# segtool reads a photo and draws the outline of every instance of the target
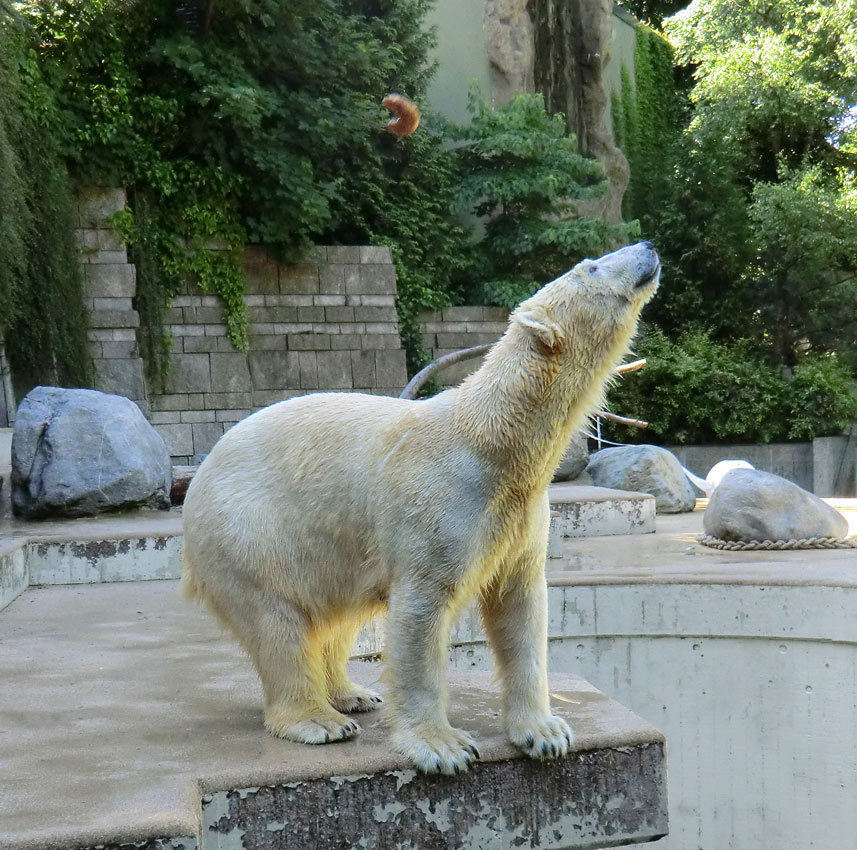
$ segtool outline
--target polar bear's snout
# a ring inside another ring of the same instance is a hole
[[[623,294],[631,294],[635,297],[640,294],[639,290],[652,286],[652,295],[659,280],[660,270],[660,259],[651,242],[647,241],[622,248],[601,258],[597,262],[587,261],[590,274],[594,274],[609,286]]]

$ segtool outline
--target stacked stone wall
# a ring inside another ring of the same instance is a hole
[[[249,353],[237,352],[227,336],[221,299],[192,288],[175,299],[166,316],[173,343],[171,367],[164,393],[151,395],[151,420],[166,440],[174,457],[192,462],[207,452],[228,427],[261,407],[313,391],[353,391],[397,396],[407,381],[405,355],[400,341],[395,303],[396,279],[389,248],[365,246],[318,246],[309,261],[298,265],[279,265],[264,248],[251,246],[244,255],[250,346]]]
[[[93,188],[80,193],[78,200],[78,223],[77,236],[81,251],[86,299],[89,310],[89,350],[94,362],[98,388],[106,392],[124,395],[137,403],[145,414],[149,414],[149,405],[136,338],[139,316],[133,304],[136,288],[135,266],[128,262],[126,245],[113,226],[111,216],[125,208],[125,190],[109,188]]]
[[[302,394],[321,391],[356,391],[397,396],[407,381],[405,354],[400,341],[395,301],[396,279],[389,248],[366,246],[319,246],[303,264],[279,264],[263,246],[248,246],[244,256],[250,351],[238,352],[227,337],[222,299],[189,285],[166,312],[166,325],[172,339],[171,369],[162,393],[147,385],[137,343],[136,277],[134,264],[129,263],[126,246],[113,226],[112,216],[126,207],[124,190],[94,187],[80,195],[78,233],[90,315],[89,344],[95,367],[97,389],[127,396],[137,403],[165,439],[175,463],[197,463],[231,425],[263,406]]]
[[[442,311],[426,312],[420,315],[420,328],[424,345],[434,359],[458,350],[496,341],[505,332],[508,322],[508,311],[497,307],[469,306],[450,307]],[[476,358],[450,366],[438,375],[439,382],[445,386],[454,386],[481,366],[483,358]]]

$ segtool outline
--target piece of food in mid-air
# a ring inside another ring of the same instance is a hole
[[[387,131],[396,136],[407,136],[413,134],[419,125],[420,121],[420,112],[415,103],[408,98],[398,93],[391,93],[382,100],[382,105],[393,113],[394,117],[387,123]]]

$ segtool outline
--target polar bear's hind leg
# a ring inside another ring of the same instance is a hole
[[[328,701],[321,641],[304,614],[296,607],[284,599],[267,595],[261,604],[230,612],[229,625],[250,655],[262,681],[265,706],[265,726],[273,735],[303,743],[320,744],[349,739],[359,732],[358,724],[334,709]],[[252,590],[242,597],[247,600]]]
[[[337,710],[344,713],[365,712],[379,708],[383,701],[378,693],[353,683],[347,674],[346,665],[354,644],[355,639],[363,620],[357,617],[351,617],[334,625],[325,639],[323,649],[326,683],[330,704]]]

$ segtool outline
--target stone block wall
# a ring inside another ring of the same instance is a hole
[[[191,288],[175,299],[166,316],[173,340],[172,368],[163,394],[151,394],[151,421],[161,433],[175,458],[193,463],[209,450],[228,427],[261,407],[308,392],[329,391],[354,391],[397,396],[407,381],[405,355],[398,333],[398,320],[395,306],[396,280],[389,248],[364,246],[319,246],[305,264],[279,265],[263,247],[250,246],[244,255],[250,346],[248,354],[236,351],[228,338],[220,299]]]
[[[248,246],[244,258],[250,346],[247,353],[237,351],[227,337],[221,299],[190,286],[175,300],[165,316],[173,347],[170,375],[162,393],[147,386],[136,340],[139,317],[134,307],[136,276],[122,239],[112,225],[111,216],[125,207],[125,192],[119,189],[94,188],[80,194],[78,232],[90,317],[89,342],[95,363],[97,389],[127,396],[137,403],[166,441],[175,463],[197,463],[231,425],[263,406],[305,393],[321,391],[356,391],[397,396],[407,381],[405,354],[400,341],[395,303],[396,279],[389,248],[365,246],[319,246],[302,265],[280,265],[262,246]]]
[[[78,198],[78,228],[76,233],[81,250],[86,298],[89,309],[89,325],[88,334],[90,353],[93,358],[98,389],[128,397],[137,403],[146,415],[149,411],[149,403],[136,338],[139,316],[133,305],[136,288],[135,266],[128,262],[126,245],[112,225],[111,216],[125,208],[125,190],[112,188],[93,188],[81,192]]]
[[[508,322],[508,311],[499,307],[461,306],[448,308],[442,311],[426,312],[420,316],[420,327],[424,346],[429,350],[433,359],[458,350],[496,341],[505,332]],[[445,386],[454,386],[480,367],[483,358],[475,358],[450,366],[439,374],[439,382]]]

